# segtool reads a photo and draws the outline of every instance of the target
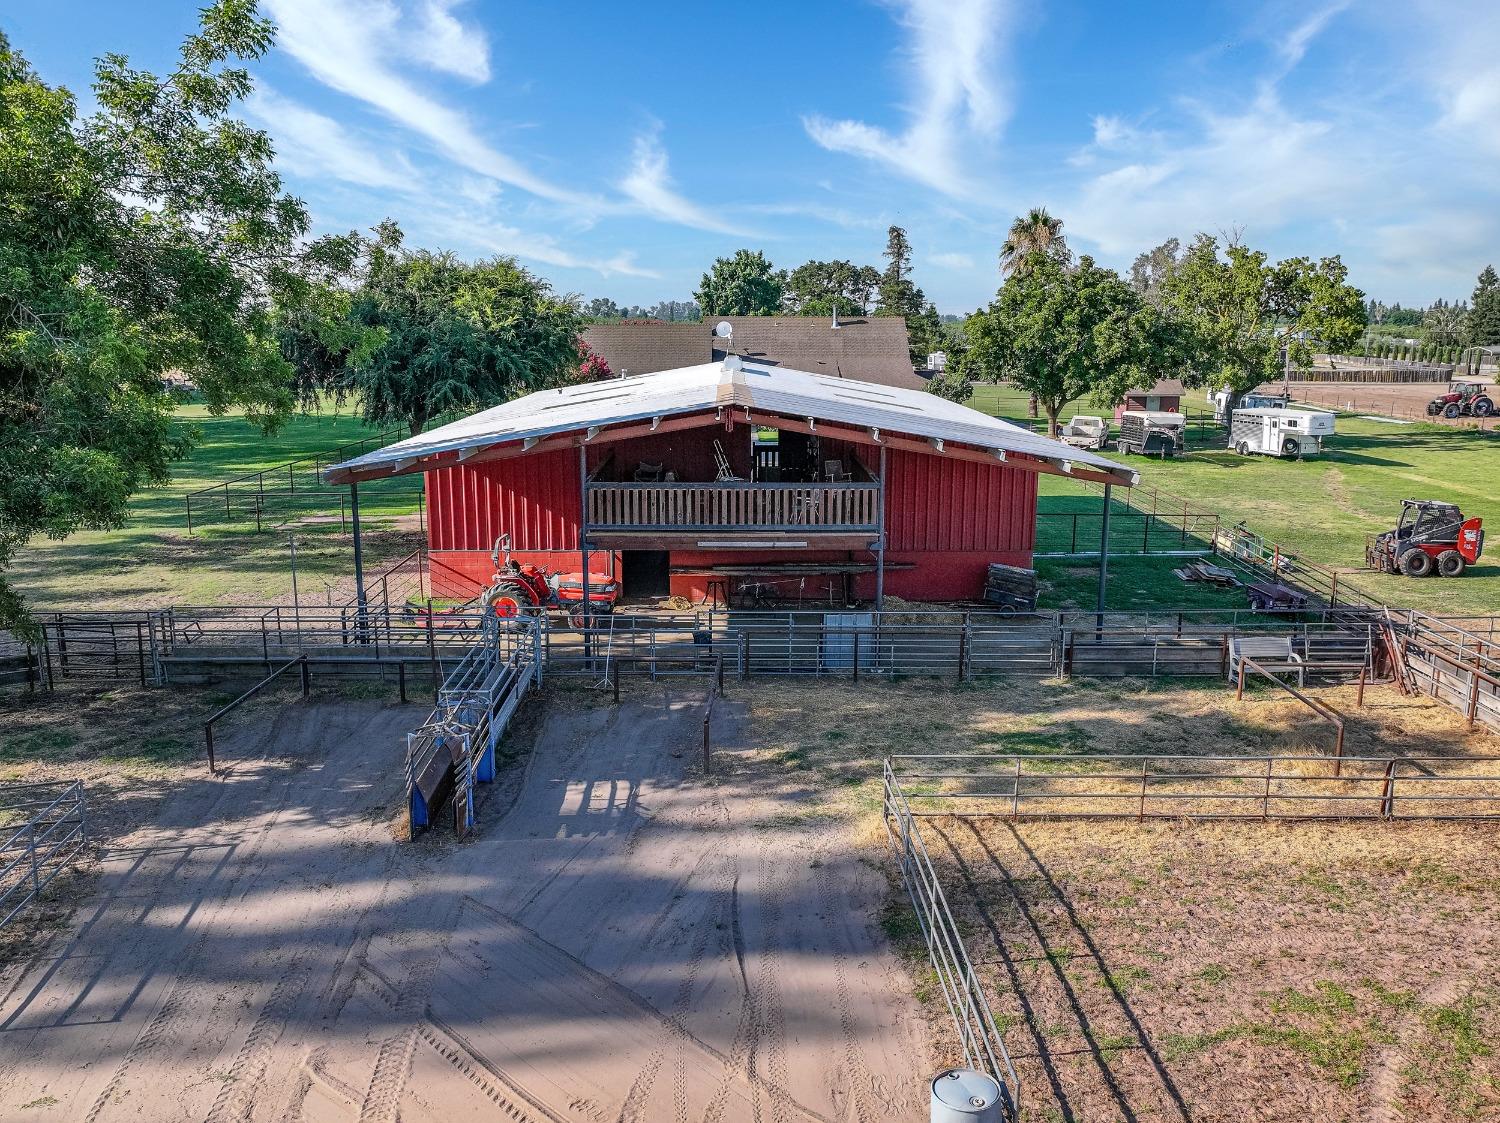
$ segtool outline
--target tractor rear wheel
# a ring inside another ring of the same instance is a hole
[[[1401,573],[1409,577],[1424,577],[1429,575],[1434,567],[1433,558],[1423,550],[1416,548],[1412,548],[1402,555],[1399,562]]]
[[[1488,396],[1479,396],[1472,402],[1471,410],[1474,417],[1486,417],[1491,415],[1495,409],[1493,401]]]
[[[1439,554],[1436,560],[1436,568],[1440,576],[1447,577],[1459,577],[1464,573],[1467,565],[1466,559],[1456,550],[1448,550]]]

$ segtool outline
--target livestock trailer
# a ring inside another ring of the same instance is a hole
[[[1185,417],[1179,413],[1139,410],[1126,410],[1121,414],[1120,431],[1115,447],[1123,454],[1136,453],[1166,457],[1180,455],[1184,449]]]
[[[1335,415],[1329,412],[1281,408],[1250,408],[1233,411],[1228,445],[1243,456],[1258,453],[1281,457],[1297,458],[1320,453],[1323,439],[1335,432]]]

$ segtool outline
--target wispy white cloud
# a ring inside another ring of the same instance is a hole
[[[477,24],[462,22],[453,15],[453,9],[464,4],[467,0],[426,0],[419,17],[419,31],[410,41],[414,55],[429,67],[477,82],[486,82],[490,76],[488,38]]]
[[[957,252],[941,252],[927,255],[926,260],[932,264],[945,269],[956,270],[966,270],[975,268],[974,258],[969,254]]]
[[[750,233],[677,193],[672,183],[667,154],[660,143],[660,125],[636,137],[631,168],[618,185],[620,190],[642,210],[651,216],[697,229],[726,234],[745,235]]]
[[[328,87],[368,104],[396,122],[419,135],[449,159],[470,170],[549,200],[595,209],[603,205],[597,198],[559,185],[538,174],[482,137],[466,115],[429,93],[398,70],[403,66],[432,66],[431,59],[451,37],[449,5],[428,5],[429,19],[412,24],[390,0],[267,0],[267,7],[279,27],[278,44]],[[459,67],[477,70],[473,53]]]
[[[603,258],[580,255],[561,247],[551,235],[527,232],[469,209],[458,211],[445,207],[439,207],[417,220],[423,229],[440,237],[447,243],[489,254],[514,256],[561,268],[588,270],[607,277],[617,275],[644,278],[659,278],[659,272],[637,265],[633,252],[623,251]]]
[[[367,187],[402,192],[422,191],[423,178],[402,152],[391,150],[387,144],[364,143],[349,134],[340,123],[281,95],[263,82],[244,106],[250,118],[273,136],[279,165],[293,174],[310,177],[328,177]]]
[[[898,134],[858,120],[833,120],[821,115],[808,115],[803,122],[808,135],[822,147],[880,162],[901,175],[952,195],[967,195],[974,190],[961,156],[968,137],[996,140],[1011,108],[997,71],[1002,39],[1015,18],[1009,0],[898,0],[899,18],[909,37],[907,50],[913,86],[907,127]]]

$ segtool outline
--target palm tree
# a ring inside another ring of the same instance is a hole
[[[1029,254],[1037,251],[1061,256],[1066,253],[1066,245],[1062,230],[1062,220],[1055,218],[1044,208],[1032,208],[1023,216],[1017,217],[1012,223],[1000,253],[1001,274],[1008,275],[1024,270],[1024,263]]]

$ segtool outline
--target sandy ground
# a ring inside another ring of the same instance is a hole
[[[1468,427],[1495,428],[1496,417],[1482,419],[1464,418],[1449,420],[1441,416],[1430,417],[1425,414],[1426,403],[1447,391],[1446,383],[1292,383],[1292,393],[1295,401],[1305,404],[1345,409],[1360,413]],[[1283,386],[1279,382],[1266,384],[1265,388],[1278,392]],[[1495,387],[1490,384],[1488,392],[1492,398],[1496,395]]]
[[[750,734],[746,713],[732,701],[716,709],[714,736],[727,767],[706,783],[696,761],[703,697],[644,689],[618,708],[569,693],[534,719],[535,750],[485,805],[476,843],[393,841],[404,735],[418,715],[414,708],[355,702],[292,704],[224,739],[227,776],[181,783],[152,824],[112,843],[70,933],[5,975],[0,990],[0,1118],[8,1120],[724,1120],[910,1120],[922,1113],[921,1082],[934,1063],[905,972],[874,923],[891,887],[836,823],[809,827],[797,813],[808,792],[727,765]]]

